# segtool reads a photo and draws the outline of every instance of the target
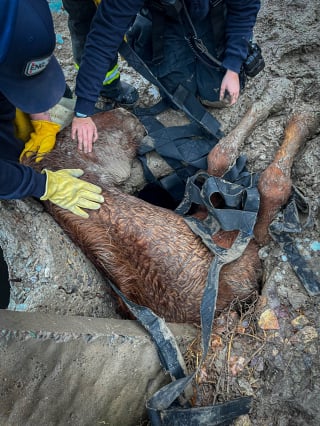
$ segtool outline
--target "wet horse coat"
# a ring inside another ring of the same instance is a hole
[[[150,308],[157,314],[169,321],[195,323],[200,323],[200,303],[213,255],[189,228],[182,217],[172,211],[152,205],[123,191],[123,182],[130,174],[137,147],[144,133],[144,129],[133,115],[121,108],[94,116],[100,138],[95,144],[93,153],[87,154],[78,152],[70,136],[70,128],[65,129],[58,137],[55,149],[40,162],[31,164],[35,168],[47,168],[54,170],[65,168],[82,168],[85,172],[83,178],[102,187],[105,200],[99,211],[90,211],[90,219],[83,219],[48,202],[46,204],[48,211],[94,264],[132,301]],[[261,276],[261,265],[258,254],[259,247],[256,241],[252,240],[240,258],[222,268],[220,276],[217,310],[221,310],[228,306],[235,298],[245,299],[257,290]],[[228,240],[234,236],[220,231],[214,239],[223,246],[228,246]]]

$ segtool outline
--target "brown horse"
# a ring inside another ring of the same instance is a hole
[[[195,323],[200,323],[200,303],[213,255],[190,229],[182,217],[172,211],[152,205],[123,191],[122,182],[129,177],[136,154],[136,148],[144,134],[144,129],[135,117],[125,110],[118,109],[93,116],[99,132],[99,140],[94,144],[94,153],[86,154],[77,151],[75,142],[71,140],[69,127],[60,133],[54,150],[39,163],[29,162],[35,169],[46,168],[53,170],[64,168],[82,168],[85,172],[83,179],[102,186],[105,200],[99,211],[89,211],[90,219],[83,219],[46,201],[46,208],[65,231],[87,256],[130,300],[150,308],[157,314],[169,321]],[[222,268],[220,276],[217,311],[224,309],[236,298],[245,299],[258,289],[261,272],[261,265],[258,254],[259,243],[267,240],[267,229],[275,213],[287,200],[291,191],[290,170],[294,155],[301,143],[315,127],[313,114],[303,114],[295,117],[289,123],[282,147],[273,162],[261,176],[259,187],[261,198],[261,210],[257,225],[258,241],[252,240],[241,257]],[[234,237],[234,233],[219,232],[214,238],[219,245],[228,247]],[[209,167],[213,167],[214,158],[211,154]]]

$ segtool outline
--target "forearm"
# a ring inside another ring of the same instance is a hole
[[[122,41],[124,36],[144,2],[143,0],[102,0],[98,8],[92,24],[92,28],[88,36],[80,68],[78,73],[75,92],[77,96],[77,100],[75,110],[87,115],[92,115],[94,111],[94,107],[101,89],[101,85],[105,75],[118,53],[118,49]]]
[[[31,196],[39,198],[44,194],[46,183],[46,176],[35,171],[31,168],[15,162],[0,160],[0,199],[20,199]]]
[[[225,53],[223,61],[223,66],[226,68],[238,73],[240,72],[241,65],[246,58],[248,51],[248,43],[252,37],[253,33],[253,30],[260,7],[260,0],[244,0],[240,1],[236,0],[226,0],[227,10],[226,33],[226,44]]]

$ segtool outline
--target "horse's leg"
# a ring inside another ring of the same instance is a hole
[[[268,227],[281,207],[288,201],[291,191],[292,184],[291,179],[291,170],[295,156],[305,140],[311,137],[314,133],[320,122],[320,115],[310,111],[305,111],[294,115],[290,120],[285,130],[283,143],[277,152],[273,161],[261,175],[258,185],[261,199],[257,222],[254,231],[255,238],[260,245],[266,245],[270,239],[268,232]]]
[[[219,177],[223,175],[233,164],[239,156],[241,148],[244,142],[258,124],[262,123],[269,115],[282,109],[286,99],[287,94],[290,90],[290,85],[292,84],[289,80],[281,78],[272,82],[265,90],[259,100],[254,102],[236,127],[223,138],[219,142],[211,151],[208,156],[208,173],[214,176]]]

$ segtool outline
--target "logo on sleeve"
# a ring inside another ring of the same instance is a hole
[[[24,72],[25,76],[30,77],[31,77],[42,72],[47,66],[50,61],[51,57],[52,56],[41,59],[29,61],[26,66]]]

